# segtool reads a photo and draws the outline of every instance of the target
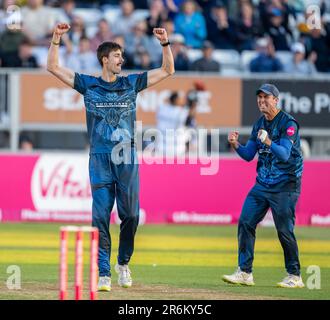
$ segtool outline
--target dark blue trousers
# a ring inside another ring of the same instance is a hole
[[[133,253],[134,247],[134,240],[139,220],[139,183],[138,164],[136,158],[136,153],[134,150],[131,155],[131,164],[114,164],[111,158],[111,154],[90,154],[89,165],[89,170],[93,201],[92,210],[92,226],[99,228],[99,255],[98,264],[100,276],[111,276],[110,258],[111,254],[110,215],[116,199],[118,214],[121,221],[120,227],[119,248],[117,260],[119,264],[128,264]]]
[[[249,193],[244,203],[238,226],[238,238],[239,248],[238,263],[241,270],[248,273],[252,272],[252,268],[254,256],[255,235],[255,231],[258,223],[262,221],[269,208],[271,208],[273,217],[280,242],[284,252],[285,267],[289,274],[300,275],[300,266],[297,242],[294,234],[295,216],[295,208],[299,195],[297,192],[270,192],[255,185]]]

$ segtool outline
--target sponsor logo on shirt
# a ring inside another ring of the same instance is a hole
[[[287,135],[291,137],[292,136],[295,134],[295,128],[293,126],[289,126],[291,127],[287,128]]]
[[[110,108],[114,107],[121,108],[127,108],[129,107],[129,103],[123,102],[118,102],[114,103],[112,102],[108,102],[100,103],[102,102],[97,102],[96,105],[96,107],[105,108]]]

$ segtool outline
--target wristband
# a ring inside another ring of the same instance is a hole
[[[170,41],[166,41],[168,42],[162,44],[161,42],[161,46],[165,47],[166,46],[170,45]]]
[[[57,43],[57,42],[52,41],[50,42],[54,45],[60,45],[60,42]]]

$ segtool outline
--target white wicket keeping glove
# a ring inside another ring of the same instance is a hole
[[[260,141],[263,143],[264,143],[268,136],[268,135],[267,131],[266,131],[262,129],[260,131],[261,133],[259,137]]]

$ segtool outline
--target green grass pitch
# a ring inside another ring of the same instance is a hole
[[[201,299],[330,299],[330,230],[326,228],[297,227],[296,231],[302,268],[302,276],[305,283],[311,282],[311,274],[307,274],[307,268],[312,265],[319,266],[321,271],[321,289],[290,289],[276,288],[276,283],[286,276],[282,251],[274,228],[258,228],[255,252],[254,275],[256,285],[252,287],[233,286],[222,282],[221,275],[234,272],[237,265],[237,253],[236,226],[190,226],[168,225],[148,225],[139,227],[136,238],[136,247],[130,266],[133,278],[133,287],[129,289],[120,288],[117,284],[117,277],[114,272],[112,279],[113,287],[111,293],[99,293],[99,299],[163,299],[178,299],[182,300]],[[34,224],[30,223],[8,224],[0,224],[0,299],[58,299],[59,241],[59,224]],[[19,266],[21,273],[21,289],[9,289],[7,285],[11,278],[10,265]],[[73,299],[73,288],[74,238],[70,235],[69,268],[69,297]],[[89,240],[86,234],[84,241],[85,252],[84,257],[84,298],[88,296],[88,257]],[[119,227],[114,224],[111,228],[113,246],[111,263],[114,267],[117,254]]]

